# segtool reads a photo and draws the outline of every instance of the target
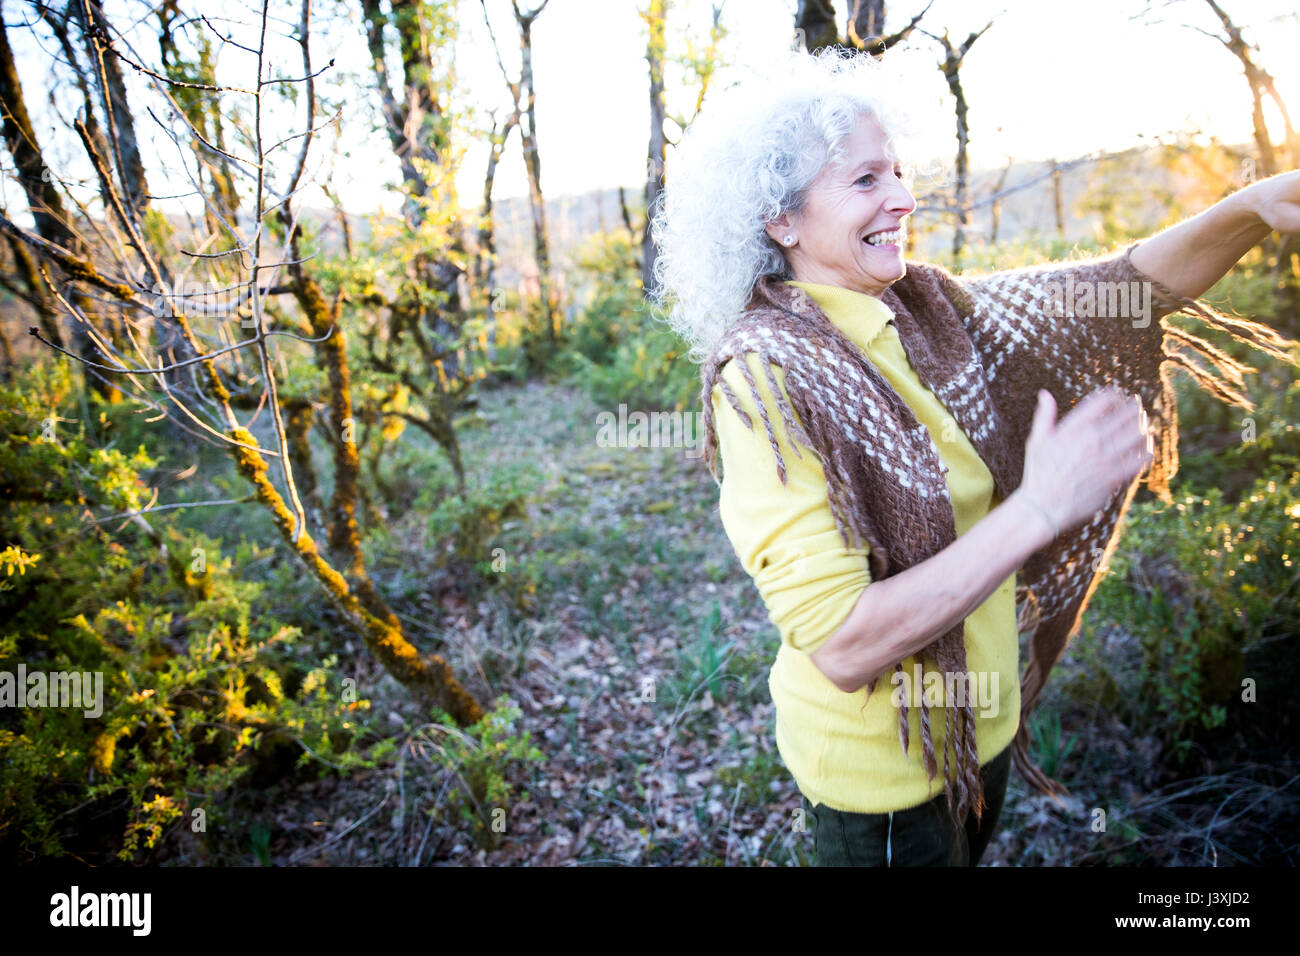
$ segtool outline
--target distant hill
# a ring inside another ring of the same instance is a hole
[[[1072,242],[1101,236],[1102,212],[1081,208],[1081,200],[1090,195],[1097,204],[1113,206],[1112,215],[1139,231],[1153,228],[1168,217],[1173,197],[1191,197],[1192,210],[1205,183],[1170,171],[1162,150],[1149,147],[1103,157],[1065,162],[1059,175],[1061,236]],[[977,169],[972,173],[969,194],[973,206],[967,231],[968,243],[979,244],[993,236],[993,212],[987,200],[999,183],[1006,194],[999,202],[998,240],[1058,236],[1057,199],[1049,162],[1014,162],[1009,169]],[[546,209],[553,272],[560,273],[570,268],[575,248],[594,232],[624,228],[617,188],[548,199]],[[528,197],[513,197],[496,201],[494,212],[498,259],[497,282],[508,287],[523,287],[536,275]],[[915,188],[920,206],[912,221],[917,236],[913,256],[945,263],[951,248],[951,217],[941,211],[943,184],[920,181]],[[341,233],[333,209],[303,209],[302,216],[320,230],[323,253],[331,255],[342,251]],[[643,184],[634,184],[624,190],[633,225],[639,229],[643,219]],[[358,242],[369,235],[369,224],[364,216],[350,215],[349,221]],[[1248,145],[1223,147],[1225,154],[1249,155]],[[1218,197],[1205,196],[1204,206]]]

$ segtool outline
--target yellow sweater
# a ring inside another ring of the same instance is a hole
[[[741,562],[756,584],[782,640],[768,680],[776,712],[776,739],[779,752],[800,789],[812,803],[850,812],[879,813],[920,805],[943,792],[944,709],[931,705],[931,729],[940,772],[929,782],[920,755],[919,689],[911,691],[914,657],[902,662],[908,685],[910,744],[906,759],[901,750],[891,674],[882,675],[869,699],[866,687],[850,695],[839,690],[815,666],[808,655],[839,628],[870,581],[866,549],[845,549],[830,509],[822,467],[813,450],[801,445],[802,458],[795,455],[755,355],[745,356],[763,399],[786,464],[787,485],[780,484],[768,440],[744,379],[733,362],[721,373],[756,426],[750,432],[715,385],[712,395],[722,468],[720,518]],[[933,437],[947,471],[957,536],[964,534],[997,504],[991,474],[946,408],[918,378],[904,352],[888,307],[878,298],[832,286],[793,282],[809,294],[849,339],[861,348]],[[967,668],[988,694],[974,698],[978,755],[982,765],[1008,747],[1017,730],[1020,704],[1014,573],[965,620]],[[784,369],[772,367],[784,393]]]

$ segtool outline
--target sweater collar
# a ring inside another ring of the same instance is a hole
[[[874,296],[837,286],[790,280],[784,284],[804,290],[837,327],[858,346],[865,349],[894,317],[894,313],[886,303]]]

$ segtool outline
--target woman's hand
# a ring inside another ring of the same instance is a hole
[[[1300,171],[1293,171],[1261,180],[1242,190],[1242,199],[1248,199],[1255,213],[1261,221],[1277,232],[1296,234],[1300,232]]]
[[[1136,396],[1127,396],[1116,386],[1107,386],[1085,397],[1060,422],[1056,422],[1056,403],[1049,392],[1041,390],[1026,450],[1023,480],[1016,492],[1037,506],[1054,524],[1057,534],[1078,526],[1102,509],[1117,490],[1124,488],[1154,459],[1147,417]]]

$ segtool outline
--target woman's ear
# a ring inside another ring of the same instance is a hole
[[[786,236],[791,234],[792,230],[788,215],[784,213],[765,224],[765,230],[769,236],[779,245],[785,245],[784,240]]]

